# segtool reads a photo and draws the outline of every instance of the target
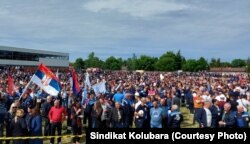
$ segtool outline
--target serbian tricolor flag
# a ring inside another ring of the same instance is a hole
[[[57,96],[58,94],[61,90],[61,88],[59,80],[50,69],[43,64],[40,64],[37,70],[33,76],[31,80],[34,83],[43,89],[44,91],[52,96]]]
[[[80,86],[79,85],[77,76],[73,68],[70,70],[71,80],[71,84],[74,95],[77,95],[80,91]]]
[[[9,95],[13,96],[14,90],[15,92],[15,87],[13,79],[11,75],[8,75],[8,91]]]

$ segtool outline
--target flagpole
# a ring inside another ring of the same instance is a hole
[[[20,101],[22,97],[25,93],[27,90],[27,89],[30,85],[32,78],[33,80],[34,74],[26,86],[19,99],[19,101]]]
[[[33,78],[35,74],[34,73],[32,77],[26,86],[19,99],[19,102],[26,91],[30,84],[32,79],[33,79]],[[38,69],[38,67],[35,72],[36,73]],[[41,64],[38,65],[38,66],[39,67]]]

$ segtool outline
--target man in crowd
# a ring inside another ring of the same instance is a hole
[[[234,128],[235,126],[235,119],[234,115],[231,111],[231,104],[229,103],[225,103],[224,106],[224,112],[222,113],[222,117],[220,121],[219,122],[219,127],[224,128]]]
[[[141,103],[137,108],[135,111],[135,122],[136,128],[145,128],[147,127],[146,123],[148,118],[148,114],[149,110],[146,104],[146,100],[143,96],[143,98],[141,98]]]
[[[205,101],[204,104],[203,108],[200,109],[197,113],[196,118],[199,124],[199,127],[202,128],[210,128],[212,123],[212,114],[210,110],[211,104],[211,102],[209,101]]]
[[[56,129],[58,134],[60,137],[62,130],[62,123],[65,117],[66,117],[67,120],[67,113],[64,107],[60,106],[60,102],[59,100],[55,100],[54,102],[54,106],[50,109],[49,114],[49,118],[51,125],[51,135],[54,136],[55,136]],[[58,144],[61,144],[61,138],[58,138],[57,140]],[[51,138],[50,143],[53,144],[54,144],[54,138]]]
[[[249,116],[248,112],[245,112],[244,110],[244,106],[240,105],[238,105],[237,108],[237,112],[235,112],[234,116],[235,114],[236,123],[236,127],[239,128],[249,128]]]
[[[108,128],[109,126],[109,117],[111,109],[111,107],[107,101],[103,98],[100,98],[99,100],[101,104],[103,111],[102,110],[101,121],[101,127],[104,128]]]
[[[48,115],[49,117],[49,112],[52,106],[53,106],[52,98],[53,97],[49,96],[48,95],[47,100],[46,102],[42,104],[42,108],[41,109],[42,113],[41,113],[43,118],[45,122],[44,129],[44,136],[48,136],[51,135],[51,125]]]
[[[132,95],[130,93],[126,93],[125,96],[125,97],[122,101],[122,106],[125,114],[124,117],[124,128],[128,128],[132,126],[132,122],[133,114],[134,111],[133,110],[131,99]]]
[[[123,128],[124,120],[124,114],[126,113],[124,113],[122,108],[121,107],[119,102],[117,102],[116,101],[115,106],[111,111],[110,118],[109,118],[111,123],[111,127],[114,128]]]
[[[150,115],[151,119],[150,124],[151,128],[162,128],[162,122],[163,112],[161,107],[158,107],[158,103],[159,102],[155,101],[153,103],[153,108],[150,109]]]
[[[182,116],[181,112],[178,111],[178,106],[176,105],[172,105],[171,112],[168,119],[168,127],[171,128],[180,128],[181,123],[183,120],[183,114]]]

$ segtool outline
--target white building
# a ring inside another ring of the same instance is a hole
[[[37,66],[41,63],[45,64],[46,66],[57,67],[69,67],[69,54],[67,53],[55,52],[49,51],[37,50],[22,48],[9,47],[5,46],[0,46],[0,66],[8,65],[19,66]]]

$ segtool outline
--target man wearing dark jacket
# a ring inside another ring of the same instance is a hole
[[[172,105],[171,112],[169,116],[168,123],[168,127],[171,128],[180,128],[180,125],[183,120],[183,114],[182,116],[181,112],[178,111],[178,106],[176,105]]]
[[[199,124],[199,127],[202,128],[207,128],[211,127],[212,119],[212,114],[210,110],[211,104],[211,102],[209,101],[205,101],[204,104],[203,108],[200,109],[197,113],[196,118]]]
[[[224,106],[224,111],[222,115],[221,121],[219,121],[219,127],[224,128],[234,128],[235,126],[235,118],[232,112],[231,111],[231,104],[229,103],[225,103]]]
[[[131,98],[131,94],[130,93],[126,93],[125,96],[125,97],[122,101],[122,106],[125,114],[124,117],[124,128],[128,128],[130,127],[130,123],[131,119],[133,116],[133,110],[131,104],[131,100],[130,102]]]
[[[211,107],[210,106],[210,110],[212,114],[212,119],[211,128],[218,128],[218,123],[221,117],[221,110],[218,105],[218,100],[214,99],[213,98],[212,103],[213,103]]]
[[[110,121],[113,129],[114,128],[123,128],[124,115],[123,110],[120,106],[120,104],[121,103],[117,102],[116,101],[115,106],[112,110],[110,116]]]
[[[52,102],[52,98],[51,96],[47,96],[47,101],[42,104],[42,117],[43,117],[45,122],[44,129],[44,136],[49,136],[51,133],[51,126],[50,121],[48,117],[49,112],[52,106],[53,106]]]
[[[146,99],[144,98],[141,99],[141,104],[136,108],[135,113],[135,122],[136,128],[146,128],[148,127],[147,122],[147,121],[149,118],[148,116],[149,110],[146,104]]]

